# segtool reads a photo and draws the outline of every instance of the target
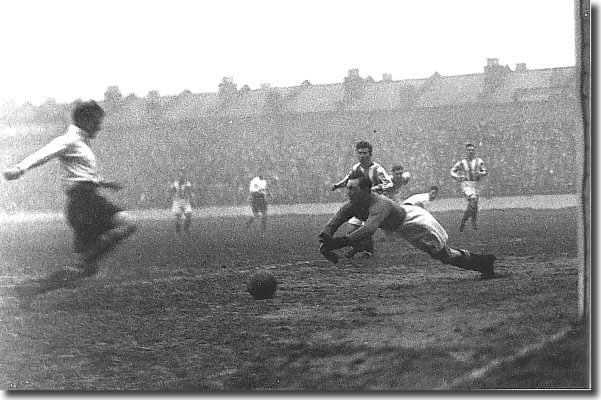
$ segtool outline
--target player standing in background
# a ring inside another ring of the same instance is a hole
[[[72,123],[64,134],[54,139],[48,144],[4,172],[4,177],[8,180],[17,179],[31,169],[39,166],[55,158],[59,159],[63,172],[63,182],[66,188],[67,202],[65,213],[69,224],[74,232],[74,250],[81,256],[76,267],[68,267],[64,270],[53,274],[45,281],[46,287],[39,290],[44,291],[60,287],[60,283],[71,279],[89,276],[97,272],[99,259],[119,242],[133,233],[137,229],[131,218],[118,207],[96,192],[98,188],[121,189],[121,185],[115,182],[103,180],[98,174],[95,156],[90,145],[100,129],[105,114],[102,108],[94,101],[85,101],[76,104],[72,113]]]
[[[345,187],[349,180],[351,175],[358,172],[367,177],[371,183],[371,192],[380,193],[391,190],[393,186],[392,178],[380,164],[372,161],[373,147],[368,141],[358,141],[355,146],[355,150],[359,162],[354,165],[349,173],[341,180],[331,187],[332,191]],[[374,242],[372,236],[367,236],[364,242],[356,243],[350,251],[345,254],[346,258],[351,258],[360,253],[366,257],[372,257],[374,250]],[[354,215],[347,221],[352,230],[356,230],[363,224],[363,220],[358,216]]]
[[[349,199],[328,222],[319,235],[320,247],[320,252],[325,258],[334,263],[338,262],[338,255],[332,250],[355,245],[363,241],[374,234],[379,227],[385,230],[388,234],[403,238],[417,248],[427,253],[432,257],[444,263],[464,269],[480,272],[483,278],[494,278],[494,266],[495,256],[475,254],[467,250],[448,247],[448,236],[446,232],[434,217],[427,211],[419,206],[409,205],[401,205],[387,197],[377,194],[370,190],[371,183],[362,173],[353,173],[347,181],[347,195]],[[333,237],[338,228],[350,217],[360,215],[366,218],[365,225],[345,236],[339,237]]]
[[[388,197],[400,203],[402,201],[401,190],[402,186],[406,186],[410,181],[411,175],[408,171],[405,173],[404,168],[401,164],[396,164],[391,168],[392,174],[392,180],[393,186],[387,190],[384,191],[384,194]]]
[[[417,206],[422,208],[427,209],[430,202],[436,199],[438,193],[438,186],[431,186],[429,192],[415,194],[406,199],[401,203],[404,205],[410,205]]]
[[[268,194],[267,185],[267,181],[259,174],[250,181],[249,188],[249,195],[248,200],[250,204],[252,213],[253,214],[247,222],[247,227],[250,228],[255,218],[261,217],[261,232],[264,233],[266,229],[267,217],[267,198]]]
[[[460,183],[462,192],[466,198],[468,203],[463,215],[460,225],[460,232],[464,231],[467,220],[471,218],[473,229],[477,231],[477,225],[478,205],[479,197],[478,182],[482,176],[486,176],[488,172],[485,167],[483,159],[476,157],[475,146],[469,142],[466,146],[466,157],[458,162],[451,168],[450,173],[453,178]]]
[[[192,184],[187,178],[185,168],[181,168],[180,173],[177,180],[173,182],[170,188],[170,194],[172,201],[172,211],[176,217],[175,226],[176,232],[178,235],[181,231],[181,221],[184,216],[184,232],[189,235],[190,225],[191,227],[192,209],[192,201],[193,197]]]

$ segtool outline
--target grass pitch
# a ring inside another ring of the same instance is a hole
[[[457,232],[461,210],[434,213],[449,233],[451,245],[497,254],[500,279],[480,280],[477,274],[441,264],[403,242],[388,242],[378,233],[376,256],[367,260],[344,261],[335,266],[319,257],[316,235],[329,215],[278,215],[270,218],[266,235],[261,237],[257,228],[246,230],[243,217],[194,218],[191,236],[179,239],[170,220],[142,220],[138,233],[103,261],[99,274],[76,285],[37,296],[26,307],[11,295],[11,288],[29,278],[40,277],[71,263],[71,235],[63,220],[40,221],[4,224],[0,235],[2,292],[0,314],[0,388],[14,390],[173,390],[189,391],[308,390],[430,390],[439,388],[499,358],[508,357],[572,324],[577,312],[577,276],[582,260],[577,254],[577,208],[555,210],[510,209],[481,211],[479,231]],[[586,329],[575,329],[563,340],[530,357],[496,369],[480,379],[464,382],[458,389],[505,388],[585,388],[589,386],[587,363],[589,352]],[[278,290],[273,300],[256,301],[245,291],[246,279],[259,270],[267,270],[278,279]]]

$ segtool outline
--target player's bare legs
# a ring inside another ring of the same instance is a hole
[[[190,229],[192,216],[191,213],[187,212],[184,215],[184,227],[183,225],[184,231],[187,235],[188,234],[190,233]]]
[[[176,217],[175,228],[176,234],[180,234],[181,230],[181,216],[178,214]]]
[[[472,218],[471,216],[472,226],[474,230],[475,230],[479,229],[477,227],[477,223],[478,209],[477,200],[472,210]]]
[[[81,259],[78,267],[81,271],[83,275],[87,276],[92,275],[97,272],[98,264],[101,258],[116,246],[120,242],[128,237],[136,231],[137,227],[130,216],[124,212],[118,212],[113,217],[112,221],[114,228],[111,229],[98,236],[97,240],[88,247],[81,255]]]
[[[467,208],[464,211],[463,217],[462,217],[459,229],[460,233],[464,231],[466,222],[467,222],[471,215],[472,214],[470,205],[468,204]]]
[[[263,213],[261,219],[261,233],[264,234],[266,230],[267,220],[267,214],[265,213]]]

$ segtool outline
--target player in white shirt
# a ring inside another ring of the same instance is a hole
[[[466,157],[455,164],[451,169],[450,173],[453,179],[461,183],[461,189],[468,203],[460,224],[460,232],[463,232],[467,220],[471,218],[473,229],[477,231],[477,221],[479,194],[478,185],[480,178],[487,175],[488,173],[483,160],[475,155],[475,146],[469,142],[466,146]]]
[[[409,205],[418,206],[424,209],[428,208],[430,202],[436,198],[438,194],[438,186],[431,186],[429,192],[415,194],[406,199],[401,203],[404,205]]]
[[[247,226],[249,229],[253,222],[257,218],[261,217],[261,232],[264,233],[266,228],[267,216],[267,198],[268,194],[267,185],[267,180],[260,175],[258,175],[251,179],[249,186],[249,195],[248,200],[250,204],[252,213],[253,214],[247,222]]]
[[[28,171],[58,157],[63,171],[63,180],[67,195],[66,217],[74,232],[74,250],[81,255],[76,267],[68,267],[63,271],[52,274],[39,288],[40,292],[60,287],[64,281],[89,276],[97,272],[98,260],[119,242],[133,233],[137,229],[131,218],[118,207],[96,192],[98,188],[121,189],[121,185],[115,182],[103,180],[97,173],[96,159],[90,145],[100,129],[105,114],[102,108],[94,101],[77,102],[72,114],[72,123],[65,134],[56,138],[40,149],[4,172],[5,179],[12,180],[19,178]]]
[[[170,187],[170,194],[172,202],[172,211],[175,216],[175,230],[178,235],[181,231],[181,222],[183,216],[184,222],[183,227],[184,233],[189,234],[192,216],[192,203],[193,197],[192,184],[187,178],[185,168],[181,168],[178,179],[173,182]]]
[[[350,176],[356,173],[360,173],[367,177],[372,184],[371,191],[375,193],[383,193],[389,191],[393,188],[392,178],[380,164],[372,161],[373,147],[368,141],[358,141],[355,146],[355,151],[359,162],[354,165],[351,170],[343,179],[331,186],[332,191],[336,190],[340,188],[345,188],[349,180]],[[372,257],[374,250],[374,244],[373,237],[369,236],[361,243],[356,244],[353,248],[344,255],[348,258],[351,258],[358,254],[368,257]],[[350,218],[347,222],[353,231],[362,226],[366,217],[357,215]]]

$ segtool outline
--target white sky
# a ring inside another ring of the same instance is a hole
[[[294,86],[308,78],[313,84],[340,83],[350,68],[358,68],[361,75],[380,80],[383,73],[391,73],[394,79],[425,78],[437,71],[443,75],[456,75],[482,72],[487,58],[495,58],[514,69],[517,62],[525,62],[530,69],[575,66],[574,2],[570,0],[223,0],[216,1],[186,0],[108,0],[96,1],[74,0],[8,0],[0,3],[0,100],[12,99],[18,104],[28,101],[38,105],[49,97],[67,103],[79,97],[101,99],[108,85],[118,85],[124,96],[132,92],[144,97],[151,90],[158,90],[161,95],[176,94],[188,89],[194,92],[216,92],[223,76],[232,76],[239,87],[247,83],[253,90],[265,82],[275,86]]]

